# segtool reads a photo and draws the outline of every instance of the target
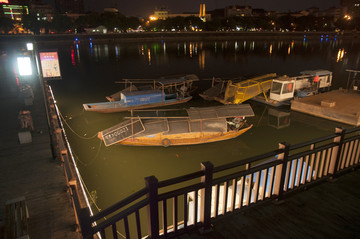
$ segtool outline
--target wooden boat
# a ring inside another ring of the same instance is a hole
[[[194,89],[193,82],[199,80],[196,75],[188,75],[177,78],[163,78],[154,80],[152,79],[125,79],[122,81],[116,83],[124,83],[125,87],[124,89],[111,95],[106,97],[109,102],[89,103],[83,104],[84,110],[89,111],[103,113],[109,113],[125,111],[137,109],[142,109],[166,106],[188,102],[192,98],[191,94]],[[129,88],[126,84],[130,84]]]
[[[187,116],[163,117],[156,116],[154,117],[133,117],[121,123],[103,131],[99,132],[98,137],[108,146],[115,144],[139,146],[159,146],[190,145],[214,142],[231,139],[239,136],[249,130],[253,125],[246,125],[246,117],[253,117],[254,113],[250,105],[245,104],[241,105],[232,105],[198,108],[185,109]]]

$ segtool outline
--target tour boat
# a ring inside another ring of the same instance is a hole
[[[249,104],[241,104],[239,105],[228,105],[185,109],[185,116],[132,116],[125,121],[110,128],[104,130],[98,133],[98,137],[103,140],[105,145],[108,146],[115,144],[139,146],[161,146],[190,145],[214,142],[231,139],[239,136],[251,129],[252,125],[248,125],[245,118],[254,116],[254,112]],[[158,114],[159,110],[153,110]]]
[[[107,96],[108,102],[88,103],[83,104],[85,111],[104,113],[109,113],[125,111],[137,109],[142,109],[159,107],[183,103],[187,102],[192,99],[191,94],[194,90],[193,82],[199,80],[196,75],[186,75],[181,77],[175,78],[147,79],[125,79],[122,81],[116,83],[124,83],[126,88],[109,96]],[[130,84],[129,88],[126,84]]]

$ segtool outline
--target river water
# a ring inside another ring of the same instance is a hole
[[[256,116],[247,121],[254,124],[253,128],[236,139],[220,142],[201,145],[168,147],[146,147],[114,146],[106,147],[94,136],[100,131],[122,121],[128,113],[103,114],[83,111],[82,103],[106,101],[105,97],[121,89],[123,85],[114,83],[124,78],[155,78],[174,75],[195,74],[201,79],[199,84],[202,91],[210,87],[212,77],[226,78],[244,76],[251,76],[271,73],[294,76],[299,75],[302,70],[326,69],[333,72],[333,89],[347,86],[348,75],[345,69],[359,69],[360,61],[360,48],[359,40],[330,38],[325,36],[311,39],[284,40],[278,39],[253,40],[185,41],[170,41],[164,40],[130,43],[95,44],[91,40],[53,46],[40,46],[41,50],[58,50],[62,76],[61,80],[49,82],[53,90],[61,113],[69,127],[65,127],[77,164],[87,188],[96,199],[96,206],[103,209],[144,187],[144,177],[155,175],[159,180],[163,180],[200,170],[200,162],[211,161],[215,166],[244,159],[251,156],[277,149],[279,141],[294,144],[334,133],[335,126],[352,127],[334,122],[283,109],[277,109],[249,101]],[[180,107],[220,105],[215,102],[208,102],[195,95],[194,99]]]

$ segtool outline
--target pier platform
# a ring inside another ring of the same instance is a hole
[[[293,100],[291,104],[291,110],[292,110],[335,121],[355,126],[360,126],[360,94],[356,91],[352,91],[336,90],[328,92]]]
[[[25,100],[20,96],[18,88],[16,84],[16,79],[8,78],[10,79],[3,79],[3,83],[6,82],[11,84],[3,84],[0,90],[0,100],[1,122],[0,127],[1,133],[0,156],[0,236],[2,239],[6,230],[5,215],[5,203],[17,198],[24,198],[27,208],[29,217],[27,230],[29,238],[43,239],[56,238],[81,238],[80,232],[77,232],[76,221],[71,199],[67,189],[66,180],[63,167],[59,159],[54,159],[51,147],[50,138],[43,96],[39,81],[32,82],[34,96],[33,101],[29,100]],[[23,110],[30,111],[33,123],[33,130],[23,131],[19,119],[19,112]],[[23,133],[21,137],[19,133]]]

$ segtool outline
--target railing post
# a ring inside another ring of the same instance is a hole
[[[82,236],[84,239],[88,239],[93,238],[93,230],[91,225],[90,212],[89,208],[87,207],[85,208],[80,208],[77,213],[79,215],[77,215],[79,222],[80,227]]]
[[[283,150],[283,152],[282,153],[278,155],[278,160],[282,160],[282,164],[279,164],[276,168],[275,180],[274,185],[274,194],[277,195],[278,195],[278,200],[280,200],[283,194],[284,189],[284,185],[286,172],[286,165],[288,161],[288,159],[290,148],[290,144],[284,143],[279,143],[279,149]]]
[[[148,190],[148,192],[147,197],[149,201],[149,203],[147,207],[147,216],[148,230],[148,234],[149,238],[158,238],[159,236],[159,222],[158,201],[158,181],[156,177],[155,176],[145,177],[145,183]]]
[[[201,233],[205,233],[211,230],[211,205],[212,187],[213,169],[214,165],[210,162],[204,162],[202,163],[201,164],[201,170],[204,171],[204,176],[201,177],[201,181],[204,185],[204,187],[201,191],[200,213],[200,220],[203,224],[203,228],[199,229]]]
[[[346,129],[345,128],[337,127],[336,129],[335,127],[335,132],[338,136],[334,138],[334,143],[336,143],[338,145],[334,147],[332,151],[330,163],[329,168],[329,174],[330,174],[332,178],[337,172],[340,160],[342,148],[343,148],[343,144],[345,136]]]

